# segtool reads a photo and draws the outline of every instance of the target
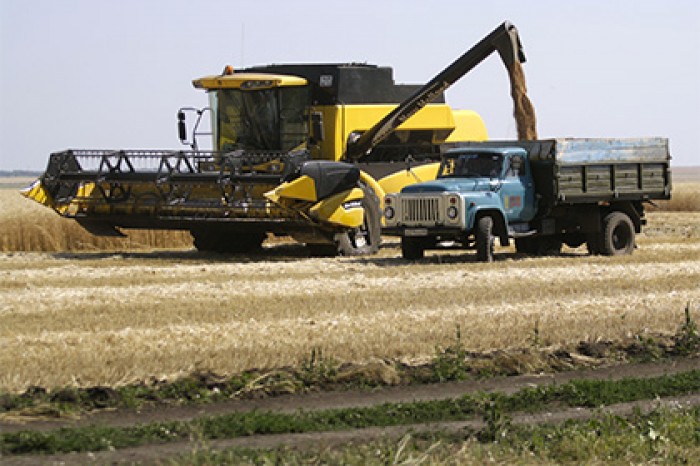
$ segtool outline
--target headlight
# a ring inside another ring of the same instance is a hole
[[[385,218],[389,220],[393,219],[395,214],[394,208],[392,207],[386,207],[384,211]]]
[[[447,215],[450,219],[454,219],[453,220],[457,218],[459,212],[457,207],[453,206],[450,206],[447,210]]]

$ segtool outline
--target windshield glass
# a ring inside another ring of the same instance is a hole
[[[445,158],[440,167],[439,177],[484,177],[497,178],[501,175],[502,159],[502,154],[484,153],[474,153],[470,154],[463,154],[453,157]]]
[[[217,132],[220,150],[234,150],[238,149],[257,150],[290,150],[303,142],[307,136],[306,119],[307,90],[304,86],[255,90],[224,89],[215,91],[218,105],[218,118]]]

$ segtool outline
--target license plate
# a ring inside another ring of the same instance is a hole
[[[414,229],[407,229],[404,231],[404,235],[410,237],[428,236],[428,230],[424,228],[418,228]]]

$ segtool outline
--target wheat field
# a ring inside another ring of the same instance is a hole
[[[632,257],[596,257],[586,255],[582,247],[551,258],[524,258],[502,249],[500,260],[492,264],[477,263],[469,251],[430,252],[425,260],[414,264],[403,261],[395,242],[369,258],[300,258],[292,245],[273,245],[268,258],[221,257],[198,254],[189,245],[169,250],[138,249],[130,252],[118,247],[106,252],[5,252],[0,256],[0,391],[21,391],[33,385],[46,387],[107,385],[112,386],[156,379],[171,379],[200,370],[227,375],[254,368],[273,369],[297,364],[316,347],[340,362],[366,362],[383,358],[416,364],[434,357],[436,347],[451,345],[459,327],[465,348],[475,351],[528,347],[535,332],[543,345],[570,346],[584,340],[619,340],[633,336],[676,332],[688,302],[694,315],[700,314],[700,212],[651,212],[648,227]],[[17,213],[10,220],[0,214],[3,235],[17,227]],[[43,213],[25,215],[28,226],[41,223]]]
[[[192,239],[188,232],[139,230],[129,231],[127,238],[97,237],[87,232],[73,220],[62,218],[52,210],[21,196],[18,189],[0,189],[0,252],[33,251],[55,252],[68,251],[139,250],[165,247],[172,248],[184,247],[188,248],[192,246]]]

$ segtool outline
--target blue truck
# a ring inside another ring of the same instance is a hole
[[[591,254],[614,255],[631,254],[636,246],[635,237],[645,223],[644,204],[659,199],[670,199],[671,179],[669,142],[664,138],[608,139],[560,138],[529,141],[495,141],[463,143],[444,152],[435,180],[406,186],[398,193],[384,197],[385,234],[400,236],[402,255],[406,260],[422,259],[425,250],[452,247],[476,250],[477,261],[493,262],[495,240],[505,247],[513,240],[518,253],[545,255],[560,252],[563,244],[576,248],[585,244]]]

